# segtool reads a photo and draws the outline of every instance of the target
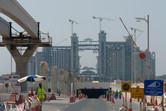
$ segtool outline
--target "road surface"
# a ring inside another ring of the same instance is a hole
[[[101,99],[84,99],[76,103],[72,104],[70,104],[61,111],[119,111],[119,109],[122,105],[122,100],[115,100],[115,103],[114,104],[110,102],[105,101],[107,100]],[[137,110],[138,111],[139,109],[139,105],[134,104],[133,106],[135,109],[135,111]]]

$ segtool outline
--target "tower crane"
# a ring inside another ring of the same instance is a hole
[[[136,31],[141,32],[143,32],[143,30],[141,30],[134,28],[131,27],[131,30],[134,30],[134,40],[136,43]]]
[[[107,18],[99,17],[97,17],[93,16],[93,19],[99,19],[100,25],[100,32],[101,30],[101,21],[104,20],[111,21],[115,21],[115,20]]]
[[[137,80],[135,79],[137,78],[136,75],[136,68],[135,70],[136,64],[136,48],[134,48],[134,59],[132,58],[134,60],[133,69],[131,69],[135,72],[133,73],[134,75],[134,82],[136,83]],[[131,30],[134,30],[134,40],[136,43],[136,31],[141,32],[143,32],[143,30],[141,30],[134,28],[131,27]],[[132,53],[133,53],[133,52],[132,51]],[[140,79],[141,79],[141,78],[140,77]]]
[[[74,22],[76,24],[78,24],[76,21],[69,19],[69,22],[71,22],[71,34],[73,34],[73,26]]]

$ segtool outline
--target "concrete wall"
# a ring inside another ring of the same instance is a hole
[[[59,71],[59,89],[61,92],[61,93],[69,96],[71,91],[71,76],[69,72],[68,71],[60,70]]]
[[[48,63],[46,62],[41,62],[40,65],[40,74],[41,76],[45,76],[46,78],[47,79],[41,82],[46,92],[47,90],[48,92],[48,78],[49,80],[48,75]]]
[[[121,90],[121,84],[113,84],[108,82],[98,83],[84,82],[80,83],[75,83],[74,86],[75,91],[77,91],[77,89],[85,88],[89,89],[87,88],[96,88],[94,89],[101,88],[106,89],[112,87],[113,90],[116,91],[116,89],[119,90]]]
[[[57,66],[53,66],[51,69],[51,91],[55,93],[57,90]]]

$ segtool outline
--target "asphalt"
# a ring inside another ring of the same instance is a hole
[[[115,99],[115,103],[113,103],[109,102],[104,99],[86,99],[86,98],[79,100],[77,98],[77,101],[72,103],[69,103],[69,98],[67,97],[57,97],[57,100],[53,100],[44,102],[43,103],[42,111],[119,111],[119,108],[122,106],[123,102],[122,100]],[[134,100],[133,98],[132,107],[133,111],[138,111],[140,110],[139,103],[136,99]],[[17,111],[17,109],[15,108],[11,109],[8,111]],[[129,102],[128,101],[127,105],[130,106]],[[161,111],[161,108],[158,110]]]

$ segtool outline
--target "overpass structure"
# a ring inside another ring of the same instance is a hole
[[[48,47],[52,46],[51,42],[52,44],[51,38],[46,42],[42,42],[40,33],[39,28],[39,23],[35,21],[27,11],[15,0],[0,0],[0,12],[7,16],[17,23],[20,26],[28,33],[26,34],[24,34],[21,32],[20,31],[18,35],[13,35],[12,32],[14,28],[13,28],[11,23],[0,17],[0,34],[2,37],[2,42],[0,42],[0,46],[4,46],[7,48],[14,59],[16,64],[16,74],[20,75],[20,77],[22,77],[26,76],[27,70],[27,64],[30,58],[38,47]],[[22,54],[19,52],[18,47],[23,47],[25,48],[25,52]],[[22,90],[26,90],[25,84],[24,82],[22,89]]]

